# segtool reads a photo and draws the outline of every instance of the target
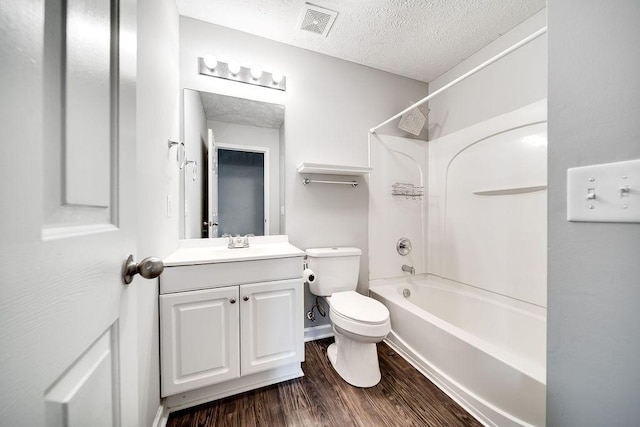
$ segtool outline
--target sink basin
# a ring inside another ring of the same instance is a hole
[[[287,236],[260,236],[250,238],[250,246],[246,248],[238,248],[228,249],[227,244],[227,239],[220,238],[216,239],[199,239],[195,242],[189,241],[182,241],[179,249],[163,260],[166,266],[171,266],[205,264],[225,262],[235,262],[264,259],[294,257],[304,256],[304,252],[289,243]]]

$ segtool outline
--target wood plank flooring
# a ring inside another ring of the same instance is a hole
[[[305,343],[306,360],[303,364],[304,377],[241,394],[173,413],[169,417],[167,427],[250,426],[323,426],[331,427],[358,426],[480,426],[482,425],[422,375],[384,343],[378,344],[378,349],[382,379],[376,387],[363,389],[354,387],[343,381],[330,365],[325,351],[333,338]]]

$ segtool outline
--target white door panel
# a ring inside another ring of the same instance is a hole
[[[135,252],[135,43],[110,33],[118,20],[121,34],[136,38],[135,0],[121,0],[117,8],[110,0],[70,1],[55,0],[20,2],[0,0],[0,54],[3,62],[0,81],[0,127],[10,149],[0,159],[0,189],[2,196],[0,230],[0,346],[2,358],[0,401],[0,424],[34,426],[137,425],[138,413],[135,306],[137,281],[128,287],[121,280],[122,263],[129,254]],[[119,9],[119,20],[110,15]]]
[[[114,355],[114,346],[113,333],[110,329],[73,365],[45,395],[46,409],[46,425],[52,427],[61,427],[65,426],[76,427],[90,426],[95,427],[106,427],[114,425],[114,385],[115,361],[118,355]],[[86,407],[93,407],[93,412],[86,411]],[[95,406],[95,402],[101,403]]]

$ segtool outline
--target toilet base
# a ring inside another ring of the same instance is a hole
[[[372,387],[378,384],[381,379],[376,344],[371,342],[360,342],[344,336],[334,329],[335,333],[335,343],[331,344],[327,350],[327,355],[333,367],[336,371],[345,381],[354,386],[363,388]]]

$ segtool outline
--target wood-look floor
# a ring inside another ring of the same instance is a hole
[[[378,349],[382,379],[376,387],[363,389],[354,387],[343,381],[330,365],[325,351],[333,338],[306,343],[306,360],[303,364],[304,377],[255,390],[173,413],[169,417],[167,427],[242,426],[474,426],[482,425],[385,344],[378,344]]]

